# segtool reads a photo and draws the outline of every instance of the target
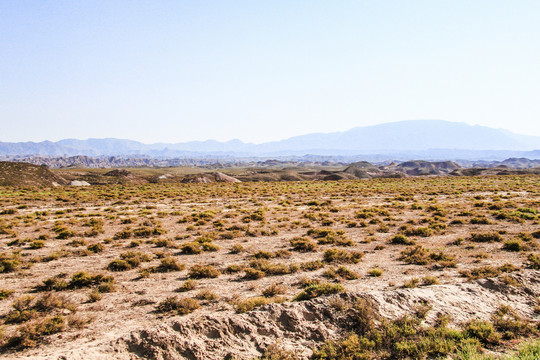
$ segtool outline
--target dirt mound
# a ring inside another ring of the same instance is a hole
[[[311,178],[303,173],[299,173],[295,171],[291,170],[281,171],[283,170],[258,170],[254,171],[250,171],[244,174],[237,176],[238,179],[245,182],[261,182],[284,181],[303,181]]]
[[[67,184],[67,181],[63,178],[55,174],[47,168],[43,166],[40,166],[27,163],[15,162],[0,162],[0,186],[43,186],[47,187]]]
[[[361,179],[369,179],[376,175],[380,174],[382,172],[377,168],[373,168],[361,167],[353,166],[351,165],[344,170],[344,173],[351,174],[355,176],[356,178]]]
[[[501,175],[524,175],[528,174],[535,175],[540,174],[540,168],[520,169],[515,169],[504,167],[498,167],[494,168],[463,168],[457,169],[451,172],[450,175],[455,176],[478,176]]]
[[[224,174],[220,172],[217,172],[212,174],[216,182],[226,182],[230,183],[239,182],[241,181],[231,176]]]
[[[454,324],[458,325],[474,318],[487,320],[496,309],[502,304],[510,305],[525,317],[533,317],[536,296],[540,295],[540,271],[512,275],[520,286],[510,286],[498,279],[485,279],[474,282],[455,285],[442,285],[409,289],[344,294],[310,301],[268,305],[245,314],[216,314],[177,319],[157,329],[147,329],[134,332],[119,341],[124,350],[145,358],[184,359],[217,359],[230,358],[235,355],[242,359],[250,359],[261,355],[265,348],[279,341],[281,347],[293,351],[302,359],[310,356],[314,347],[329,339],[334,339],[350,329],[352,318],[347,312],[338,310],[335,305],[342,301],[352,305],[358,297],[370,299],[375,306],[378,313],[384,317],[393,319],[406,314],[411,314],[418,305],[426,302],[433,307],[425,321],[432,326],[438,313],[449,315]]]
[[[228,175],[224,174],[220,172],[215,172],[213,173],[202,174],[194,175],[190,175],[185,177],[182,181],[184,183],[207,183],[222,182],[231,183],[240,182],[240,180]]]
[[[390,170],[399,171],[412,176],[440,175],[445,175],[461,167],[457,164],[450,161],[432,162],[420,160],[416,160],[414,161],[407,161],[394,166],[389,166],[388,169]]]
[[[106,176],[125,177],[133,176],[133,173],[125,169],[116,169],[103,174]]]
[[[124,169],[115,169],[104,174],[101,180],[95,181],[99,183],[102,182],[111,184],[141,184],[149,182],[144,178],[135,174],[128,170]]]
[[[386,291],[352,292],[314,299],[309,301],[269,304],[244,314],[238,314],[227,311],[219,312],[196,313],[183,317],[175,317],[154,328],[141,328],[107,343],[78,345],[76,349],[40,355],[39,359],[57,359],[59,355],[69,354],[68,359],[98,359],[110,357],[117,359],[252,359],[260,356],[268,346],[278,343],[281,348],[292,351],[301,359],[308,359],[313,349],[327,340],[336,339],[351,330],[355,318],[350,307],[360,298],[369,300],[375,312],[386,318],[393,319],[412,313],[422,304],[429,304],[431,308],[425,321],[429,325],[434,325],[438,314],[448,315],[453,325],[459,326],[471,319],[487,320],[502,305],[509,305],[525,318],[533,318],[536,299],[540,294],[540,271],[530,270],[512,274],[514,286],[498,278],[477,280],[473,282],[450,285],[439,285],[407,289],[398,289]]]

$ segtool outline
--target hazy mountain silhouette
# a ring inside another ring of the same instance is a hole
[[[344,132],[324,133],[315,133],[292,137],[284,140],[259,144],[245,143],[239,140],[220,142],[213,140],[168,144],[164,143],[146,144],[136,141],[110,138],[81,140],[67,139],[56,142],[24,142],[16,143],[0,142],[0,155],[40,155],[63,156],[85,155],[90,156],[132,156],[141,155],[167,157],[182,156],[197,156],[213,154],[244,156],[295,155],[305,154],[336,155],[371,154],[401,154],[405,153],[418,154],[429,152],[441,154],[463,154],[481,151],[527,151],[540,149],[540,137],[515,134],[506,130],[439,120],[411,120],[354,128]]]

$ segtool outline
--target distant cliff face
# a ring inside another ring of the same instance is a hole
[[[343,132],[310,134],[294,137],[280,141],[257,144],[244,143],[238,140],[219,142],[213,140],[171,144],[144,144],[136,141],[117,139],[94,139],[82,140],[68,139],[55,142],[46,141],[38,143],[29,142],[21,143],[0,143],[0,155],[85,156],[140,156],[163,157],[202,157],[210,155],[231,156],[283,156],[313,154],[324,155],[384,154],[396,156],[400,155],[410,158],[412,153],[424,152],[430,155],[438,154],[442,158],[449,159],[458,155],[471,159],[470,151],[524,151],[540,149],[540,137],[513,134],[507,131],[440,120],[417,120],[396,122],[364,127],[359,127]],[[513,156],[508,154],[504,157]]]

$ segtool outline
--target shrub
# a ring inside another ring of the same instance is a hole
[[[405,236],[401,234],[397,234],[390,239],[390,243],[392,244],[403,245],[414,245],[417,243],[413,240],[409,239]]]
[[[539,270],[540,270],[540,255],[535,254],[531,253],[532,254],[529,254],[527,258],[528,262],[528,267],[532,269]]]
[[[163,229],[159,227],[156,227],[152,228],[143,226],[138,228],[137,228],[132,231],[134,237],[145,238],[153,236],[158,236],[166,233],[166,230]]]
[[[437,278],[433,276],[424,276],[422,279],[422,285],[424,286],[435,285],[439,284],[439,282]]]
[[[264,289],[262,293],[264,297],[272,297],[286,293],[287,288],[284,286],[278,283],[272,283],[271,285]]]
[[[363,257],[363,253],[356,251],[350,251],[344,250],[337,248],[330,248],[325,251],[323,257],[326,262],[349,263],[357,264]]]
[[[343,266],[342,266],[337,269],[332,267],[327,269],[322,275],[325,277],[333,279],[340,279],[351,280],[358,279],[359,275],[353,271]]]
[[[171,244],[170,240],[166,239],[158,239],[154,241],[154,245],[157,247],[170,247],[171,245]]]
[[[202,253],[202,251],[201,244],[197,242],[190,242],[182,244],[181,249],[181,253],[186,254],[198,254]]]
[[[185,298],[179,299],[175,296],[167,298],[158,304],[156,308],[157,312],[167,313],[171,313],[175,314],[182,315],[188,314],[200,308],[200,303],[196,299],[190,298]]]
[[[0,289],[0,301],[5,299],[12,295],[15,292],[12,290],[4,289]]]
[[[68,287],[72,289],[77,289],[87,287],[91,287],[100,285],[104,283],[114,283],[114,278],[110,276],[105,276],[101,274],[90,275],[84,271],[82,272],[78,272],[72,275],[71,281],[69,282]]]
[[[418,286],[420,282],[421,281],[417,278],[412,278],[404,283],[403,286],[405,288],[414,288]]]
[[[132,269],[132,267],[127,261],[119,259],[110,262],[107,267],[107,270],[112,271],[126,271]]]
[[[405,262],[409,264],[421,265],[425,265],[432,261],[429,256],[429,251],[420,245],[416,246],[409,247],[402,251],[400,259]]]
[[[261,250],[260,250],[250,256],[254,257],[252,258],[259,259],[270,259],[274,257],[274,255],[272,252]]]
[[[433,230],[429,228],[425,227],[420,227],[416,228],[406,228],[404,231],[405,235],[410,236],[430,237],[433,233]]]
[[[194,280],[188,279],[178,288],[174,291],[179,292],[186,292],[192,290],[196,288],[196,283]]]
[[[219,297],[213,291],[206,289],[205,289],[198,292],[195,297],[200,300],[211,301],[213,301],[217,299]]]
[[[262,271],[257,269],[250,268],[246,268],[244,277],[247,279],[256,280],[262,278],[266,276],[265,272]]]
[[[323,268],[325,265],[322,261],[318,260],[314,261],[308,261],[300,264],[300,268],[305,271],[314,271]]]
[[[321,282],[321,283],[309,285],[300,293],[292,301],[297,301],[308,300],[320,296],[338,293],[344,291],[343,285],[339,284],[333,284],[325,282]]]
[[[289,240],[292,247],[294,251],[305,252],[315,251],[317,249],[317,245],[315,242],[308,238],[302,237],[296,237],[294,238]]]
[[[0,273],[3,273],[12,272],[16,270],[20,267],[21,263],[20,257],[18,253],[13,253],[10,255],[6,253],[0,252]]]
[[[168,272],[180,271],[185,269],[185,265],[178,262],[176,258],[172,257],[166,257],[161,259],[160,260],[160,264],[157,266],[156,271],[161,273]]]
[[[57,276],[55,277],[49,278],[43,281],[42,284],[37,286],[35,290],[42,291],[59,291],[67,289],[69,284],[64,280]]]
[[[486,225],[491,224],[491,222],[488,218],[482,217],[474,217],[476,218],[471,218],[470,221],[471,224],[477,224]]]
[[[129,270],[135,268],[139,266],[141,262],[146,262],[151,260],[149,255],[138,252],[131,251],[127,251],[127,252],[120,254],[120,259],[114,260],[107,265],[107,269],[111,271],[124,271]]]
[[[59,239],[68,239],[76,235],[75,234],[72,230],[66,229],[64,230],[63,230],[58,233],[56,238]]]
[[[484,266],[483,266],[468,270],[461,271],[461,274],[466,277],[472,280],[490,277],[494,277],[498,276],[501,272],[499,269],[488,265]]]
[[[99,243],[95,243],[95,244],[90,245],[86,248],[91,252],[96,253],[101,253],[104,249],[104,248],[103,244]]]
[[[204,265],[200,264],[198,265],[194,265],[189,269],[189,273],[188,274],[189,278],[193,278],[197,279],[204,278],[215,278],[219,276],[221,274],[219,270],[215,269],[212,265]]]
[[[45,245],[45,241],[41,240],[35,240],[31,242],[29,247],[32,249],[39,249],[44,247]]]
[[[292,273],[298,270],[298,267],[295,265],[288,265],[280,263],[276,263],[263,259],[258,259],[250,261],[249,266],[250,268],[261,271],[267,275],[282,275]]]
[[[510,240],[504,242],[502,249],[507,251],[518,252],[524,250],[524,247],[521,241],[519,240]]]
[[[494,327],[500,332],[501,332],[506,339],[511,339],[522,336],[538,335],[538,331],[536,327],[534,327],[527,321],[521,318],[517,312],[509,306],[505,305],[502,305],[492,314],[491,318]]]
[[[237,254],[243,251],[244,251],[244,247],[240,244],[236,244],[231,247],[230,252],[232,254]]]
[[[473,319],[466,323],[463,331],[466,337],[470,338],[474,338],[478,340],[484,344],[490,343],[494,343],[498,342],[498,335],[492,324],[490,322],[483,320],[479,320]]]
[[[383,270],[379,268],[373,268],[368,271],[368,275],[374,277],[378,277],[382,276],[383,272]]]
[[[265,297],[254,297],[252,298],[240,300],[235,303],[235,311],[238,313],[244,313],[252,310],[260,306],[265,305],[271,302],[271,300]]]
[[[299,359],[294,352],[290,351],[284,349],[279,346],[279,340],[277,343],[270,345],[265,349],[261,360],[294,360]]]
[[[229,265],[228,265],[225,271],[227,273],[237,273],[244,270],[245,268],[245,266],[237,264],[231,264]]]
[[[202,246],[203,251],[210,252],[217,251],[221,248],[217,245],[212,243],[203,243]]]
[[[475,242],[490,242],[488,243],[497,242],[501,242],[503,239],[499,233],[498,233],[492,232],[494,233],[472,233],[470,236],[469,240]]]
[[[133,235],[132,231],[128,228],[125,229],[117,233],[113,236],[113,239],[117,240],[124,239],[128,239],[132,237]]]

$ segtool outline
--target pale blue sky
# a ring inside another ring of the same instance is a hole
[[[305,133],[341,131],[358,126],[412,119],[441,119],[508,129],[519,133],[540,135],[540,1],[509,0],[291,1],[44,1],[0,1],[0,141],[37,141],[67,138],[114,137],[150,142],[176,142],[211,139],[257,142],[281,139]]]

